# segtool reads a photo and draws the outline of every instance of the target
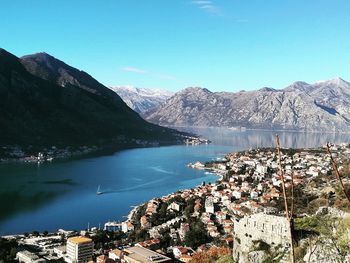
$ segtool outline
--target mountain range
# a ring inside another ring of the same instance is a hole
[[[123,145],[134,145],[138,143],[165,144],[182,142],[182,134],[174,130],[158,126],[147,122],[125,104],[117,94],[106,87],[85,72],[74,68],[46,53],[39,53],[19,58],[3,49],[0,49],[0,122],[1,131],[0,146],[15,145],[40,149],[47,146],[65,147],[70,146],[87,146],[92,145],[113,147]]]
[[[124,101],[127,105],[135,111],[142,115],[157,108],[162,104],[170,97],[175,93],[166,90],[160,89],[152,89],[138,88],[131,86],[118,86],[116,87],[110,87],[110,89],[116,92]]]
[[[283,89],[264,88],[253,91],[227,92],[212,92],[205,88],[191,87],[176,93],[157,109],[144,116],[149,121],[160,125],[169,126],[232,127],[242,127],[261,129],[282,129],[308,131],[338,132],[348,132],[350,127],[350,83],[340,78],[321,81],[312,84],[298,81]]]

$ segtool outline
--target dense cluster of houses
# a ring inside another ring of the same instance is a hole
[[[189,224],[184,223],[185,218],[183,214],[160,225],[151,225],[147,220],[153,213],[157,213],[157,203],[165,202],[174,197],[179,196],[185,200],[195,199],[194,211],[191,217],[198,218],[205,224],[208,235],[214,238],[220,239],[229,243],[233,241],[235,236],[239,235],[238,222],[255,214],[259,215],[259,218],[265,218],[268,223],[270,219],[277,222],[283,213],[278,205],[278,200],[281,196],[281,177],[279,173],[278,157],[275,149],[257,149],[229,154],[219,161],[214,161],[206,164],[198,162],[188,165],[193,168],[206,169],[218,173],[223,177],[214,184],[201,185],[193,189],[188,189],[163,197],[159,200],[148,201],[146,213],[141,219],[140,226],[147,230],[152,238],[162,238],[160,232],[168,231],[173,239],[183,241],[186,234],[190,229]],[[310,180],[321,175],[330,175],[332,171],[330,157],[323,147],[319,149],[284,151],[281,157],[281,163],[286,184],[286,188],[290,188],[293,180],[294,185],[305,184]],[[339,164],[345,162],[344,158],[350,154],[349,144],[332,145],[332,155]],[[170,209],[183,212],[184,206],[175,202],[169,205]],[[277,236],[276,243],[281,243],[284,238]],[[253,231],[257,226],[251,225]],[[271,236],[277,233],[275,229]],[[339,169],[344,168],[340,165]]]
[[[167,252],[171,251],[175,259],[181,262],[189,262],[196,252],[194,248],[185,246],[186,234],[192,229],[188,217],[201,222],[204,226],[208,237],[231,246],[239,239],[239,250],[250,249],[251,241],[258,238],[269,244],[278,245],[286,245],[287,225],[278,201],[281,196],[281,177],[279,173],[279,161],[275,149],[255,149],[226,155],[222,160],[205,163],[196,163],[191,167],[205,169],[221,174],[221,178],[216,183],[200,185],[193,189],[188,189],[176,192],[160,198],[154,198],[143,205],[143,214],[136,219],[135,214],[140,207],[135,208],[128,220],[118,225],[123,232],[128,233],[138,229],[146,231],[151,239],[139,242],[130,247],[111,251],[109,256],[103,255],[97,258],[97,262],[123,262],[148,262],[153,261],[166,262],[171,259],[160,253],[160,242],[165,234],[169,235],[175,245],[167,248]],[[329,157],[324,148],[305,150],[282,150],[281,164],[285,178],[285,184],[286,188],[296,185],[305,185],[311,180],[321,175],[328,176],[333,172]],[[348,144],[332,145],[331,149],[333,157],[339,165],[340,170],[344,169],[343,164],[349,162],[350,148]],[[167,204],[166,213],[174,215],[156,226],[151,218],[159,212],[163,203]],[[54,249],[47,240],[33,240],[48,249]],[[193,208],[189,215],[186,211],[186,206],[192,201]],[[18,255],[18,258],[35,257],[26,253]],[[61,246],[56,246],[54,255],[59,256]],[[61,244],[58,236],[52,240]],[[148,255],[142,259],[139,254]]]

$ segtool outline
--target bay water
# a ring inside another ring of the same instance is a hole
[[[337,143],[350,141],[350,134],[284,132],[253,130],[238,131],[225,128],[178,128],[202,135],[212,141],[210,145],[188,146],[184,145],[148,148],[129,149],[104,156],[74,160],[55,161],[51,163],[33,164],[0,164],[0,235],[3,235],[45,230],[54,231],[60,228],[68,230],[79,230],[101,225],[110,220],[123,220],[133,206],[145,202],[154,197],[160,197],[179,190],[195,187],[202,182],[213,182],[218,178],[214,175],[188,168],[187,164],[191,162],[216,160],[229,152],[262,147],[275,147],[275,134],[278,133],[283,147],[304,148],[323,146],[327,141]],[[103,194],[97,196],[96,191],[99,186]]]

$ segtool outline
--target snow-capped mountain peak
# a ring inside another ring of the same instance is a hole
[[[110,89],[116,92],[124,101],[128,106],[134,110],[142,115],[143,114],[156,108],[166,101],[170,97],[173,95],[173,92],[167,90],[161,89],[153,89],[139,88],[132,86],[122,86],[110,87]]]

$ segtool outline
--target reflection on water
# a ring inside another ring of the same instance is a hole
[[[74,185],[78,184],[76,183],[71,179],[64,179],[60,180],[52,180],[44,181],[43,184],[57,184],[70,185]]]
[[[204,181],[214,181],[217,176],[200,171],[187,168],[188,162],[203,161],[215,159],[231,151],[237,151],[255,147],[275,147],[275,131],[265,131],[249,130],[242,132],[219,128],[209,128],[205,129],[184,129],[188,131],[203,135],[212,141],[211,145],[189,146],[175,146],[126,150],[111,155],[80,160],[55,162],[48,164],[12,164],[0,165],[0,234],[31,232],[35,230],[55,230],[59,228],[72,229],[84,229],[89,222],[92,227],[110,220],[121,220],[129,211],[131,206],[144,202],[154,197],[159,197],[178,190],[195,186]],[[286,132],[277,132],[280,136],[282,147],[319,147],[328,141],[337,143],[350,141],[350,135],[342,134],[331,134]],[[99,184],[104,194],[95,195]]]
[[[201,135],[212,140],[213,144],[231,146],[238,149],[242,148],[247,149],[251,147],[255,148],[262,147],[275,147],[275,137],[277,133],[280,137],[281,145],[286,148],[306,148],[319,147],[328,142],[340,143],[342,142],[350,142],[350,134],[338,133],[315,133],[279,131],[251,130],[239,131],[223,128],[182,128],[177,129]]]
[[[9,192],[0,192],[0,221],[5,219],[19,212],[23,212],[23,210],[27,212],[34,211],[38,208],[45,203],[52,201],[59,193],[52,192],[42,191],[31,194],[27,194],[20,191],[13,191]]]

